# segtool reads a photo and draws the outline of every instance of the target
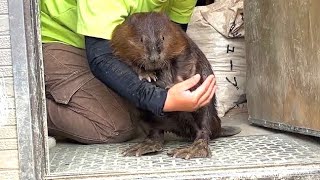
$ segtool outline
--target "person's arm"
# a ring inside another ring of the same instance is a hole
[[[161,115],[165,112],[178,111],[194,111],[210,102],[214,94],[216,88],[215,84],[215,80],[213,76],[209,76],[202,85],[198,87],[195,91],[189,91],[189,89],[196,85],[200,81],[200,76],[198,75],[175,85],[167,91],[152,84],[144,80],[142,82],[129,66],[123,63],[116,57],[113,54],[108,40],[85,36],[86,44],[86,49],[89,65],[94,75],[110,88],[133,103],[138,107],[152,112],[157,115]]]
[[[144,80],[141,81],[132,69],[113,55],[112,50],[110,46],[110,42],[108,40],[86,36],[85,39],[86,49],[89,65],[93,74],[106,85],[120,95],[128,100],[136,106],[142,109],[150,111],[155,114],[158,115],[162,114],[162,112],[167,95],[167,90],[159,88],[152,84]]]

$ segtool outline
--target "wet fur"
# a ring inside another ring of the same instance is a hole
[[[177,83],[187,79],[196,74],[201,74],[200,85],[213,72],[210,64],[203,53],[198,47],[177,24],[171,22],[165,14],[159,13],[139,13],[131,16],[114,30],[111,42],[115,54],[126,63],[130,65],[137,74],[147,74],[157,76],[157,81],[152,83],[164,88],[168,88]],[[179,136],[195,140],[203,139],[207,142],[211,139],[221,136],[221,121],[217,114],[214,97],[211,103],[206,106],[201,108],[195,112],[171,112],[162,117],[158,117],[148,112],[144,112],[144,121],[148,124],[151,129],[148,136],[149,139],[158,139],[162,140],[164,132],[173,132]],[[158,55],[151,54],[156,50]],[[150,62],[152,57],[154,62]]]

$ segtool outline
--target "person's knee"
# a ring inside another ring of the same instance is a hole
[[[106,115],[104,118],[105,125],[106,123],[112,127],[109,129],[105,128],[101,128],[100,131],[101,134],[108,134],[108,137],[105,138],[107,138],[109,142],[123,142],[133,138],[136,134],[136,123],[135,119],[131,116],[130,109],[128,109],[128,107],[123,105],[123,106],[120,111],[120,108],[111,112],[106,112],[105,111]],[[112,132],[109,131],[111,130]]]
[[[131,115],[135,108],[122,98],[98,80],[97,79],[93,79],[82,87],[77,93],[80,97],[79,103],[85,104],[87,110],[91,111],[88,118],[92,120],[97,126],[102,135],[106,134],[106,135],[110,136],[111,134],[111,139],[126,139],[134,133],[135,125],[136,124]],[[86,102],[81,101],[82,97],[86,97]]]
[[[49,103],[48,112],[52,119],[52,121],[57,127],[57,129],[61,130],[71,135],[92,141],[96,143],[117,142],[128,140],[134,135],[135,129],[135,123],[131,116],[131,112],[135,109],[126,101],[102,83],[98,79],[94,78],[82,85],[76,92],[72,94],[72,97],[68,103],[64,105],[62,105],[56,102]]]
[[[81,143],[89,144],[104,143],[123,142],[128,140],[134,137],[135,133],[135,127],[128,112],[123,109],[123,111],[115,110],[107,110],[105,109],[97,103],[81,103],[79,100],[76,104],[73,99],[71,104],[67,105],[62,105],[53,101],[54,100],[47,99],[48,117],[48,126],[50,134],[58,135],[72,139]]]

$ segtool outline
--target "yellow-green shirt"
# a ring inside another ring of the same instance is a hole
[[[84,48],[84,35],[106,39],[110,39],[113,31],[115,27],[123,22],[129,15],[139,12],[148,12],[152,11],[159,12],[164,12],[169,16],[172,21],[183,24],[188,23],[197,0],[41,0],[40,8],[41,10],[41,21],[42,41],[43,43],[54,42],[59,42],[80,48]]]

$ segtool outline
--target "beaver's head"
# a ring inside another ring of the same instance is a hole
[[[130,16],[120,25],[115,28],[111,41],[115,54],[126,61],[130,61],[134,64],[147,71],[151,71],[167,67],[176,56],[183,52],[187,45],[188,44],[183,31],[178,25],[173,22],[163,13],[151,12],[153,13],[137,13]]]

